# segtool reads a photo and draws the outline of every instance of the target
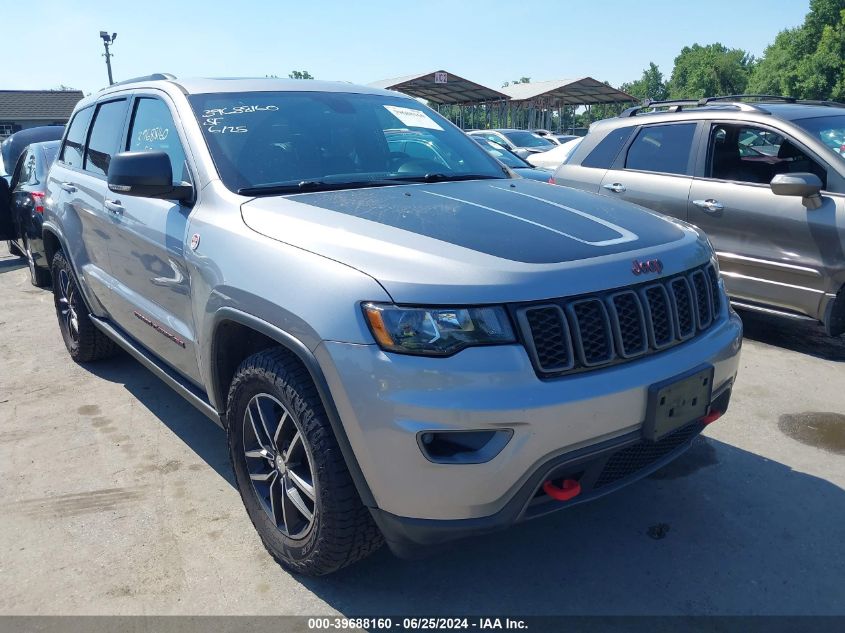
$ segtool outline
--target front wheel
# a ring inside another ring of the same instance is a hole
[[[279,562],[294,571],[309,575],[322,575],[333,572],[367,556],[382,545],[382,537],[369,512],[360,500],[314,385],[307,371],[283,349],[277,348],[257,353],[245,360],[238,369],[229,392],[227,413],[229,449],[238,487],[246,509],[267,550]]]

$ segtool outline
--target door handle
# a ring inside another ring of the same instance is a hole
[[[615,193],[623,193],[626,191],[626,187],[620,183],[611,183],[602,185],[602,187]]]
[[[120,201],[118,200],[111,200],[107,199],[104,201],[104,205],[107,210],[117,215],[122,214],[124,209]]]
[[[61,184],[60,182],[60,187],[66,192],[71,193],[75,193],[77,190],[76,186],[72,183],[68,182],[62,182]]]
[[[708,199],[704,200],[694,200],[693,204],[701,208],[706,212],[715,213],[724,209],[724,205],[716,200],[714,199]]]

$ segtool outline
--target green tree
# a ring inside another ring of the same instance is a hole
[[[722,95],[739,94],[745,91],[751,71],[754,66],[754,58],[743,49],[730,49],[719,43],[702,46],[696,43],[683,49],[675,59],[675,64],[668,87],[670,97],[677,99]]]
[[[812,99],[845,99],[845,64],[843,60],[845,41],[845,0],[811,0],[810,9],[803,24],[799,27],[782,31],[766,50],[763,59],[756,65],[749,84],[749,90],[756,93],[769,94],[780,94]]]
[[[525,84],[530,83],[530,77],[526,77],[524,76],[519,79],[515,80],[511,82],[504,82],[502,86],[503,88],[512,85],[520,84],[524,83]]]
[[[757,94],[789,95],[797,94],[796,88],[799,80],[797,64],[797,56],[794,46],[799,29],[788,29],[779,33],[772,44],[767,48],[762,59],[756,64],[749,81],[747,88],[750,93]]]
[[[658,66],[650,61],[649,67],[644,70],[640,79],[622,84],[619,89],[639,99],[664,100],[668,97],[668,88],[663,75]]]
[[[292,79],[297,79],[312,80],[315,78],[307,71],[292,70],[288,76]]]

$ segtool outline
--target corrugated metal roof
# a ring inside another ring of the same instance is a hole
[[[72,113],[75,106],[83,97],[82,91],[74,90],[58,90],[54,91],[46,90],[0,90],[0,120],[26,120],[67,121]]]
[[[425,99],[438,104],[455,104],[478,103],[508,99],[508,95],[468,80],[449,72],[439,70],[433,72],[394,78],[370,83],[368,86],[398,91],[411,96]],[[437,76],[446,82],[435,81]]]
[[[586,105],[603,103],[630,102],[638,101],[635,97],[590,77],[586,77],[578,79],[564,79],[515,84],[502,88],[502,92],[508,95],[512,101],[527,101],[541,98],[553,102],[558,102],[570,105]]]

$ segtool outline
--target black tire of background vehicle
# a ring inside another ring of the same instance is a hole
[[[25,256],[29,265],[30,278],[32,285],[41,288],[46,287],[50,285],[51,277],[49,271],[44,270],[36,266],[31,251],[30,244],[28,238],[24,236],[24,242]]]
[[[362,504],[323,407],[315,386],[307,370],[283,348],[273,348],[250,356],[238,368],[229,390],[227,411],[229,451],[239,491],[250,518],[267,550],[277,562],[293,571],[312,576],[328,574],[366,557],[381,547],[383,538],[368,509]],[[314,523],[301,539],[293,540],[280,531],[265,510],[251,482],[244,452],[244,432],[246,409],[252,398],[259,394],[269,394],[282,403],[292,418],[306,445],[314,473],[315,504]]]
[[[15,243],[10,240],[7,241],[7,246],[10,254],[14,256],[21,257],[25,257],[25,254],[21,250]]]
[[[61,332],[68,352],[75,362],[82,363],[108,358],[114,355],[118,349],[116,344],[94,325],[89,317],[87,308],[70,265],[60,250],[54,255],[51,268],[53,284],[54,302]],[[71,327],[71,316],[75,317],[75,333]]]

